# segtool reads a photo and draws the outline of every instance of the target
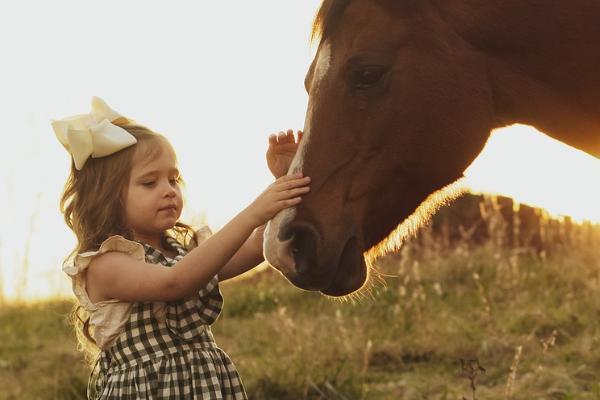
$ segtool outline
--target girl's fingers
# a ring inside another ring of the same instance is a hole
[[[301,172],[290,175],[285,175],[279,178],[275,181],[275,184],[278,184],[283,183],[289,181],[291,181],[295,179],[299,179],[303,177],[303,175]]]
[[[289,143],[294,143],[295,141],[294,132],[292,129],[288,129],[286,135],[286,142]]]
[[[273,200],[277,203],[279,203],[289,201],[298,201],[295,199],[300,199],[304,196],[310,191],[306,190],[302,189],[304,190],[288,191],[279,193],[273,197]]]
[[[281,192],[300,187],[304,187],[310,183],[310,177],[302,177],[304,178],[300,178],[284,181],[276,185],[276,191]]]
[[[272,145],[280,144],[284,144],[291,143],[289,144],[299,143],[301,140],[303,135],[303,131],[299,130],[296,132],[297,139],[294,134],[294,130],[289,129],[286,131],[281,131],[277,133],[273,133],[269,135],[269,144]]]
[[[298,204],[302,201],[301,197],[296,197],[294,198],[280,201],[279,204],[281,207],[281,209],[284,209]]]
[[[278,196],[280,200],[284,199],[288,199],[296,197],[300,195],[304,195],[310,191],[309,187],[304,186],[304,187],[289,189],[279,192],[277,198]]]
[[[286,191],[286,192],[290,197],[295,196],[299,194],[304,194],[309,192],[311,187],[305,186],[296,188]]]

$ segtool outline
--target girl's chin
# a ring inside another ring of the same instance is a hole
[[[178,221],[179,220],[175,218],[171,218],[169,219],[165,219],[160,225],[160,230],[163,231],[174,228],[176,224]]]
[[[160,231],[165,231],[171,229],[175,227],[177,221],[175,219],[175,221],[167,223],[161,224],[159,228]]]

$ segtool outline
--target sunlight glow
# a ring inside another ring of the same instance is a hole
[[[13,39],[2,41],[3,62],[0,77],[0,107],[2,111],[5,146],[0,165],[0,298],[40,298],[59,295],[71,296],[70,282],[61,271],[62,260],[75,247],[75,239],[66,226],[57,206],[69,167],[69,157],[52,133],[50,120],[89,111],[91,96],[100,96],[115,110],[167,136],[175,147],[187,188],[185,221],[205,220],[215,231],[246,206],[272,181],[265,159],[268,134],[289,128],[302,129],[308,100],[302,81],[316,49],[309,44],[311,22],[321,1],[284,2],[276,0],[235,3],[235,13],[228,2],[204,2],[185,0],[176,3],[105,0],[101,7],[73,0],[0,2],[0,37]],[[555,142],[526,127],[519,126],[495,132],[483,153],[465,173],[473,190],[494,192],[516,197],[518,201],[547,208],[552,213],[600,221],[599,192],[600,162]]]
[[[487,192],[512,197],[521,203],[546,209],[552,216],[570,216],[576,221],[585,221],[600,222],[600,160],[553,139],[526,125],[514,125],[493,132],[484,150],[465,172],[467,183],[475,193]]]
[[[0,298],[42,298],[54,295],[71,296],[70,283],[61,269],[62,260],[75,247],[75,239],[66,226],[58,209],[59,198],[69,170],[69,157],[56,139],[50,125],[51,120],[89,112],[91,96],[99,96],[118,112],[167,136],[174,146],[187,187],[184,217],[186,221],[205,221],[216,231],[251,201],[272,181],[265,158],[269,134],[290,128],[302,129],[307,100],[303,81],[315,49],[310,44],[310,27],[320,0],[297,2],[268,1],[231,3],[184,0],[173,3],[138,0],[127,1],[107,0],[99,7],[91,3],[68,0],[45,1],[0,2],[0,37],[12,39],[2,41],[3,62],[0,77],[0,107],[3,117],[2,134],[6,142],[0,165]]]

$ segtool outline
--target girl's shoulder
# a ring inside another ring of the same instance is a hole
[[[90,323],[94,326],[93,337],[97,344],[102,347],[116,336],[127,319],[131,309],[131,303],[124,302],[114,299],[94,302],[90,299],[87,288],[86,276],[87,269],[94,258],[102,254],[115,251],[125,253],[140,261],[144,261],[145,255],[143,246],[139,243],[125,238],[119,235],[108,237],[96,250],[79,253],[67,264],[63,265],[63,270],[71,279],[73,292],[81,306],[90,313]]]
[[[97,250],[78,253],[74,258],[72,262],[63,266],[63,271],[68,275],[72,277],[78,275],[82,272],[87,269],[91,261],[96,257],[107,252],[115,251],[128,254],[138,261],[144,261],[145,257],[145,251],[143,246],[141,243],[127,239],[120,235],[114,235],[106,239]]]

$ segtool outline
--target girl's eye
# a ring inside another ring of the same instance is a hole
[[[143,182],[142,185],[148,187],[152,187],[155,183],[154,181],[150,182]]]
[[[181,177],[177,177],[175,178],[171,178],[170,181],[172,184],[176,184],[180,183],[181,179]]]

